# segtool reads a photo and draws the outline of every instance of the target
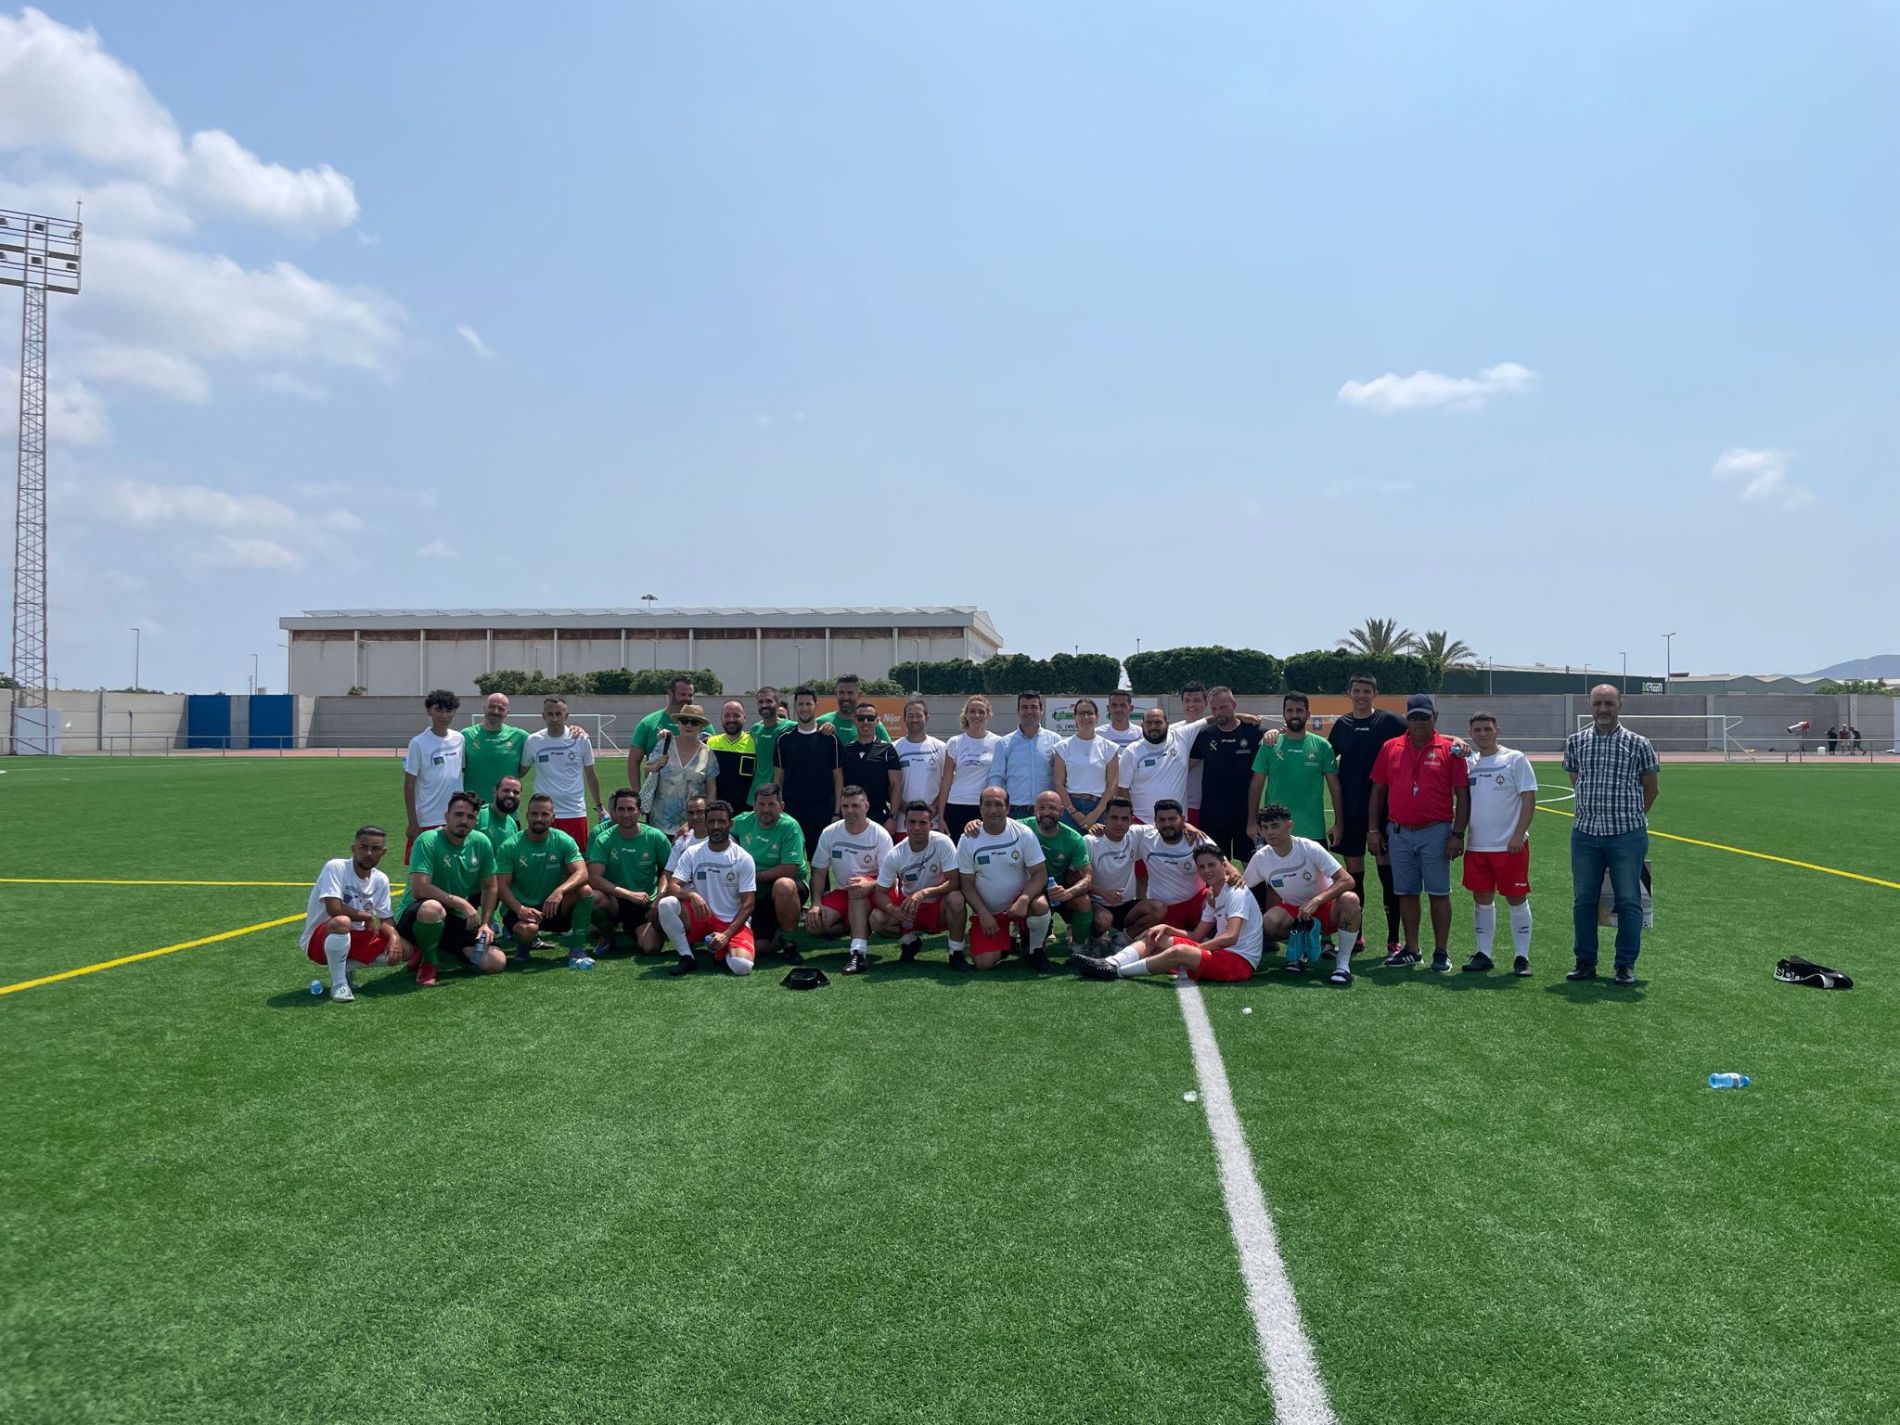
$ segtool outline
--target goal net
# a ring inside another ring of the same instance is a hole
[[[597,751],[624,752],[623,748],[612,739],[611,729],[616,720],[614,714],[584,713],[570,713],[567,721],[582,728],[592,741]],[[532,733],[546,728],[545,721],[537,714],[512,714],[504,720],[512,725],[519,726]],[[483,718],[477,713],[469,718],[469,726],[479,725]]]
[[[1622,716],[1621,723],[1632,731],[1648,739],[1659,756],[1695,756],[1726,761],[1752,760],[1753,753],[1738,740],[1743,718],[1735,714],[1638,714]],[[1577,731],[1584,731],[1593,724],[1591,714],[1578,714]]]

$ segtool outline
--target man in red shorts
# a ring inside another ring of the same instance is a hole
[[[1205,842],[1194,851],[1194,868],[1207,894],[1204,915],[1190,934],[1164,924],[1152,927],[1140,940],[1106,959],[1088,956],[1071,956],[1071,960],[1086,978],[1110,979],[1183,970],[1193,981],[1245,981],[1257,970],[1263,949],[1263,924],[1260,909],[1250,890],[1230,882],[1230,866],[1218,846]]]
[[[1207,894],[1204,882],[1195,870],[1194,855],[1197,843],[1204,839],[1202,833],[1187,824],[1183,807],[1178,800],[1161,799],[1153,807],[1153,826],[1132,826],[1127,837],[1136,843],[1136,856],[1146,880],[1147,895],[1129,912],[1124,928],[1131,939],[1138,939],[1157,924],[1183,931],[1194,929],[1202,920]]]
[[[695,946],[708,948],[714,961],[738,976],[750,975],[757,957],[750,921],[756,898],[756,866],[751,856],[731,840],[732,808],[724,799],[707,802],[705,813],[706,839],[685,849],[668,875],[670,893],[660,901],[657,916],[679,959],[667,973],[678,977],[696,969]]]
[[[881,823],[869,819],[869,797],[864,787],[853,783],[842,788],[840,804],[842,818],[827,825],[818,836],[811,858],[811,905],[804,920],[808,931],[832,937],[848,927],[851,937],[845,975],[859,975],[868,969],[868,936],[873,893],[882,859],[893,846],[891,835]],[[870,741],[874,735],[867,730],[863,739]]]
[[[1000,787],[985,787],[980,796],[980,830],[965,833],[957,844],[958,887],[948,906],[949,964],[955,969],[994,969],[1010,951],[1014,926],[1023,927],[1026,957],[1033,968],[1042,973],[1051,968],[1043,947],[1051,921],[1049,904],[1041,892],[1046,883],[1045,858],[1039,841],[1027,826],[1010,818],[1007,791]],[[969,957],[965,958],[965,928],[970,930]]]
[[[329,967],[331,999],[342,1004],[354,1001],[348,973],[351,964],[400,963],[394,931],[388,875],[376,867],[387,850],[386,834],[380,826],[364,825],[355,832],[350,857],[332,859],[324,865],[309,896],[300,942],[312,962]]]
[[[1468,762],[1471,791],[1471,815],[1461,884],[1473,894],[1476,952],[1462,967],[1466,973],[1485,973],[1494,967],[1491,951],[1496,929],[1495,897],[1502,893],[1508,906],[1516,976],[1530,977],[1531,913],[1528,833],[1536,812],[1536,775],[1524,753],[1500,745],[1498,722],[1492,713],[1480,711],[1471,715],[1469,726],[1475,754]]]
[[[913,799],[903,810],[905,838],[886,852],[879,866],[869,925],[874,933],[899,935],[900,961],[914,961],[924,936],[944,930],[946,901],[955,888],[956,846],[946,834],[932,830],[932,811],[929,803]]]
[[[1296,925],[1317,925],[1322,936],[1338,935],[1335,966],[1328,983],[1342,988],[1352,984],[1351,960],[1359,938],[1362,910],[1352,874],[1318,841],[1293,835],[1294,814],[1286,804],[1270,803],[1257,812],[1262,844],[1246,866],[1242,882],[1264,902],[1270,892],[1273,899],[1262,906],[1265,937],[1290,940],[1285,970],[1303,974],[1313,963],[1295,955],[1289,936]]]

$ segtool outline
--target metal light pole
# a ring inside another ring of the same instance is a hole
[[[651,656],[650,667],[653,671],[657,671],[657,644],[658,640],[657,631],[650,628],[650,648]],[[657,596],[649,592],[640,596],[646,607],[645,611],[647,619],[651,620],[653,612],[653,605]]]
[[[15,685],[10,748],[50,753],[54,732],[47,709],[48,660],[47,569],[46,297],[49,292],[76,294],[80,288],[81,226],[77,216],[71,221],[30,213],[0,209],[0,285],[19,286],[23,292],[21,335],[16,511],[13,576],[12,669]]]
[[[140,679],[141,629],[135,626],[130,629],[135,634],[135,656],[133,690],[138,691],[141,685]]]
[[[1622,680],[1621,691],[1623,695],[1627,695],[1627,658],[1628,656],[1626,651],[1620,651],[1620,657],[1622,661],[1622,669],[1621,678]]]
[[[251,655],[253,666],[250,677],[250,693],[255,697],[257,690],[259,658],[259,654],[254,651]]]
[[[1670,682],[1673,670],[1672,653],[1672,641],[1677,631],[1672,631],[1662,635],[1665,639],[1665,665],[1664,692],[1666,696],[1670,690]]]

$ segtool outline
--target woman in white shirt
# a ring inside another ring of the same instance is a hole
[[[991,708],[986,698],[976,694],[967,699],[959,719],[964,731],[947,740],[942,783],[937,794],[935,812],[938,826],[955,842],[959,840],[963,826],[980,816],[980,795],[989,782],[991,767],[997,751],[1006,739],[988,730]]]
[[[1057,744],[1051,769],[1054,788],[1062,803],[1066,821],[1086,835],[1100,822],[1105,804],[1118,790],[1118,745],[1095,734],[1100,715],[1093,699],[1085,697],[1076,699],[1073,710],[1077,732]]]
[[[677,736],[663,732],[644,765],[641,800],[648,823],[672,837],[687,825],[686,804],[694,796],[706,797],[717,773],[717,760],[701,736],[708,720],[702,707],[689,703],[674,717],[679,729]]]

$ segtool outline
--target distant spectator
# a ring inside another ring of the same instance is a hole
[[[1839,730],[1831,724],[1826,733],[1827,753],[1831,756],[1836,754],[1839,737]]]
[[[1856,727],[1850,727],[1848,730],[1851,736],[1853,750],[1856,755],[1862,754],[1864,750],[1861,731]]]

